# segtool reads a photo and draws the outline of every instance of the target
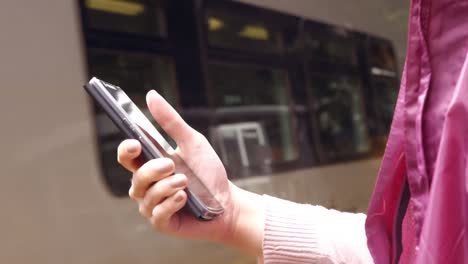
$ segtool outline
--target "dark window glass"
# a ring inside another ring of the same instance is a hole
[[[336,27],[322,25],[314,27],[308,32],[305,35],[305,39],[308,57],[312,59],[313,65],[334,64],[338,64],[357,65],[358,61],[357,48],[356,41],[352,34],[347,30]]]
[[[174,67],[170,58],[146,54],[138,54],[119,52],[113,52],[98,50],[90,50],[88,56],[90,74],[108,82],[119,86],[123,89],[154,125],[158,127],[147,108],[145,99],[147,91],[154,89],[161,93],[173,106],[176,102],[174,76]],[[105,178],[112,192],[117,195],[126,195],[129,187],[131,175],[116,162],[116,153],[118,145],[124,138],[119,130],[99,107],[96,107],[96,123],[101,160],[101,164]],[[168,139],[167,135],[161,133]],[[173,145],[173,141],[168,140]]]
[[[383,134],[388,134],[392,121],[398,95],[399,89],[398,90],[399,85],[397,79],[381,78],[374,78],[373,85],[376,90],[377,95],[375,99],[375,103],[380,114],[380,121],[384,129]]]
[[[396,101],[398,96],[399,86],[398,76],[396,71],[397,67],[396,59],[391,42],[384,40],[374,39],[370,39],[368,46],[368,63],[370,68],[369,71],[372,91],[375,98],[375,106],[378,113],[381,130],[381,134],[388,134],[391,124]]]
[[[134,33],[148,35],[166,36],[166,26],[164,12],[160,1],[126,0],[85,0],[85,14],[87,21],[89,27],[95,29],[118,32]]]
[[[397,64],[395,55],[391,43],[386,41],[371,40],[369,46],[369,63],[372,68],[372,73],[375,75],[386,75],[392,77],[396,77],[396,66]]]
[[[343,28],[319,24],[309,24],[305,37],[307,63],[309,67],[310,92],[314,101],[314,109],[319,140],[323,160],[330,161],[352,158],[362,154],[367,154],[371,149],[365,117],[364,103],[362,93],[362,79],[360,71],[358,40],[357,34]]]
[[[209,64],[208,70],[209,74],[208,78],[216,113],[216,121],[217,125],[213,131],[216,139],[216,144],[223,160],[233,176],[239,176],[254,173],[258,170],[268,170],[273,165],[295,160],[298,158],[297,144],[295,140],[292,125],[292,116],[289,109],[288,88],[289,83],[286,71],[273,69],[243,65]]]
[[[245,17],[229,15],[222,13],[207,12],[206,20],[208,39],[210,45],[224,48],[244,50],[259,52],[279,52],[282,48],[282,36],[281,32],[273,28],[265,21],[251,17]]]
[[[139,107],[146,108],[145,98],[146,92],[152,89],[159,91],[168,101],[175,102],[177,97],[174,87],[175,81],[174,68],[173,63],[171,58],[167,57],[148,54],[142,54],[106,51],[102,50],[93,49],[89,51],[89,61],[90,73],[97,77],[122,87],[126,92]]]
[[[237,106],[262,105],[286,105],[288,101],[287,93],[287,76],[284,71],[265,68],[261,68],[245,66],[239,66],[224,64],[209,64],[209,78],[210,84],[213,88],[214,103],[216,107]]]
[[[322,150],[329,160],[339,159],[351,157],[357,154],[367,153],[370,149],[370,146],[365,122],[361,92],[361,84],[360,79],[350,75],[342,74],[332,74],[328,75],[315,73],[311,75],[312,77],[312,91],[316,102],[315,107],[316,115],[318,119],[320,142],[322,146]]]

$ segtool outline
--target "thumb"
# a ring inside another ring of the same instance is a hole
[[[159,94],[154,90],[152,90],[147,93],[146,99],[149,110],[156,121],[161,127],[171,138],[175,140],[177,145],[181,145],[184,141],[189,140],[193,137],[194,132],[192,128],[188,125],[171,105]]]

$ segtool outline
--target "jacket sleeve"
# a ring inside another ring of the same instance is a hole
[[[361,213],[348,213],[305,204],[300,204],[264,195],[265,209],[265,221],[263,247],[263,257],[259,259],[259,263],[269,264],[290,263],[298,264],[303,263],[360,263],[365,264],[374,263],[367,247],[367,240],[365,232],[365,221],[366,215]]]

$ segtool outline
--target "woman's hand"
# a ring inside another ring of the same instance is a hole
[[[201,179],[224,208],[224,214],[208,222],[199,221],[188,212],[180,211],[186,203],[187,195],[184,190],[187,186],[188,180],[184,174],[174,174],[175,165],[172,159],[162,158],[151,160],[142,165],[139,159],[141,152],[141,144],[136,140],[126,140],[119,145],[118,152],[118,162],[133,173],[132,185],[129,191],[130,197],[138,203],[140,213],[146,218],[157,231],[182,238],[208,240],[232,245],[256,256],[260,256],[263,237],[263,211],[259,196],[240,189],[233,185],[228,179],[223,165],[216,153],[203,135],[191,128],[169,104],[158,94],[154,91],[150,91],[147,96],[148,108],[155,119],[168,135],[176,141],[178,147],[176,152]]]

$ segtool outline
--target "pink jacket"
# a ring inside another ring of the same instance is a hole
[[[264,263],[376,263],[380,264],[401,263],[468,263],[468,87],[468,0],[412,0],[409,25],[408,51],[401,86],[388,143],[367,215],[342,213],[316,206],[301,205],[266,197],[266,210],[264,248]]]
[[[468,216],[468,184],[467,179],[468,167],[466,159],[468,151],[468,0],[413,0],[411,7],[409,29],[408,49],[404,73],[389,139],[377,183],[368,212],[366,227],[369,247],[376,263],[396,263],[399,259],[401,263],[468,263]],[[403,192],[406,182],[409,191]]]

